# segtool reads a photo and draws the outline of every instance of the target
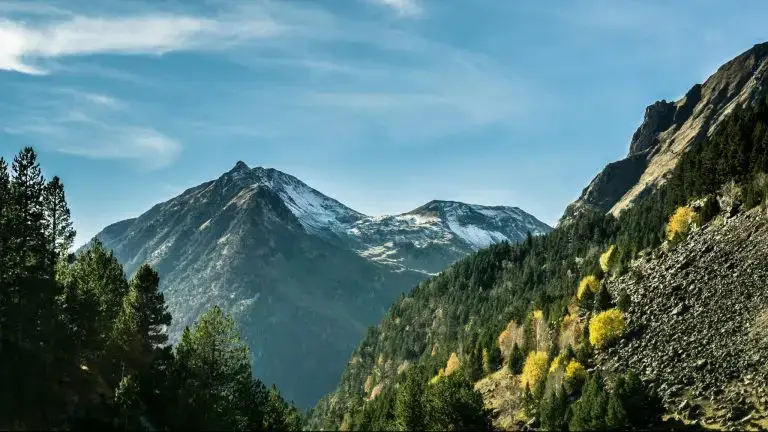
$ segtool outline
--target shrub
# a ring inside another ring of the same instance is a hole
[[[699,212],[699,221],[702,225],[707,223],[713,219],[718,215],[720,211],[720,207],[718,201],[715,196],[709,195],[705,200]]]
[[[541,381],[546,377],[549,364],[548,361],[548,353],[541,351],[533,351],[528,354],[523,367],[520,383],[521,387],[523,388],[527,387],[534,390]]]
[[[600,287],[600,283],[596,276],[590,275],[583,278],[580,283],[578,287],[577,293],[577,297],[580,301],[584,295],[588,292],[592,294],[597,293]]]
[[[667,240],[674,241],[678,240],[686,235],[690,230],[694,223],[696,223],[696,212],[690,207],[679,207],[670,218],[666,228],[666,236]]]
[[[596,348],[601,348],[611,343],[623,335],[626,331],[626,324],[622,313],[616,309],[610,309],[599,314],[591,319],[589,325],[589,338],[590,344]]]
[[[565,375],[565,379],[566,383],[571,391],[579,389],[586,379],[587,375],[586,369],[581,363],[574,359],[571,359],[566,368]]]
[[[565,367],[567,364],[567,359],[568,361],[566,354],[561,354],[556,357],[555,357],[550,366],[549,371],[550,373],[555,371],[559,368],[561,367]]]
[[[615,262],[616,254],[616,245],[611,245],[606,252],[601,255],[599,259],[601,269],[604,273],[608,273],[613,266]]]

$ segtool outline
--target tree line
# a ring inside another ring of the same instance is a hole
[[[113,253],[96,240],[78,255],[70,253],[75,235],[63,185],[58,176],[46,181],[33,148],[26,147],[17,154],[10,165],[0,157],[0,380],[0,429],[67,429],[89,427],[112,430],[139,429],[182,430],[300,430],[302,419],[296,407],[285,402],[276,387],[268,388],[252,375],[250,352],[231,317],[216,306],[200,317],[193,327],[185,329],[177,346],[169,346],[167,332],[172,320],[159,287],[159,275],[150,265],[142,265],[129,280]]]

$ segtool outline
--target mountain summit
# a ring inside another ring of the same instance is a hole
[[[646,108],[643,122],[632,137],[627,158],[609,164],[596,176],[582,192],[581,196],[567,208],[561,221],[568,221],[586,208],[611,213],[616,216],[629,207],[647,191],[663,183],[682,155],[695,143],[711,135],[736,106],[754,103],[766,83],[768,76],[768,42],[754,46],[722,66],[702,84],[696,84],[677,102],[657,101]]]
[[[515,207],[487,207],[447,201],[433,201],[410,212],[393,216],[366,216],[308,186],[295,177],[275,169],[250,166],[239,160],[234,167],[216,179],[192,188],[166,202],[158,204],[139,217],[112,224],[97,235],[107,248],[112,249],[130,275],[145,261],[158,269],[169,308],[174,318],[170,332],[172,341],[177,340],[182,329],[215,303],[234,315],[254,355],[254,372],[267,382],[276,382],[284,395],[306,408],[333,388],[352,350],[368,326],[377,322],[386,308],[403,292],[473,251],[499,241],[518,242],[530,232],[535,235],[551,231],[550,227]]]

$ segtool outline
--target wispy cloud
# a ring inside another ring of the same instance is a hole
[[[0,20],[0,69],[9,70],[29,74],[45,74],[45,69],[36,65],[36,60],[40,59],[98,54],[161,54],[174,51],[195,50],[215,50],[250,40],[272,36],[280,31],[279,26],[268,18],[252,16],[222,19],[212,19],[193,16],[162,13],[130,17],[94,17],[78,15],[34,25],[20,21]]]
[[[423,13],[423,9],[420,5],[416,0],[368,0],[393,9],[400,15],[403,16],[417,16]]]
[[[70,88],[57,88],[53,89],[39,89],[29,94],[37,97],[15,111],[5,113],[2,131],[7,134],[23,136],[36,142],[39,146],[53,151],[95,159],[138,161],[140,166],[149,170],[162,168],[174,162],[183,149],[180,142],[151,127],[135,126],[122,117],[126,114],[120,111],[126,107],[125,103],[109,95],[82,91]]]

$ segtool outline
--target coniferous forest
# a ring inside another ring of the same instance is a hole
[[[166,308],[157,272],[146,264],[127,280],[121,265],[98,241],[76,256],[70,253],[74,232],[63,185],[58,176],[46,181],[33,148],[23,148],[10,164],[0,158],[0,354],[0,429],[183,430],[299,430],[302,424],[298,410],[284,401],[276,387],[269,387],[252,376],[251,355],[231,317],[215,306],[199,318],[192,328],[187,328],[176,347],[169,346],[165,330],[172,319]]]

